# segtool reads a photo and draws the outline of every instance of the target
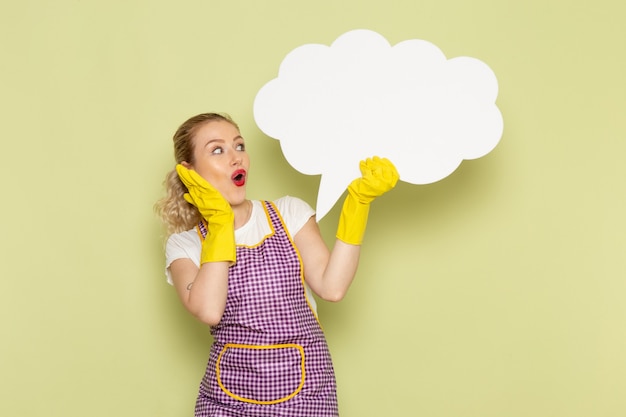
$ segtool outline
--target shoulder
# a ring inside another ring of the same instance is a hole
[[[192,229],[187,231],[170,235],[167,240],[165,250],[166,263],[165,264],[165,272],[168,283],[173,284],[171,273],[169,267],[175,260],[184,258],[192,260],[199,267],[200,258],[201,242],[196,229]]]
[[[295,236],[298,232],[311,217],[315,215],[314,209],[307,203],[303,200],[292,196],[285,196],[278,199],[273,202],[276,206],[285,224],[285,225],[291,236]]]
[[[283,217],[300,216],[305,216],[308,218],[315,214],[315,212],[311,206],[306,202],[299,198],[291,196],[285,196],[273,201],[279,211]]]
[[[183,246],[192,245],[199,241],[199,237],[197,232],[195,228],[182,232],[173,234],[168,237],[166,246]]]
[[[201,246],[201,241],[195,228],[187,231],[170,235],[167,240],[165,251],[168,265],[174,260],[183,257],[191,258],[193,259]]]

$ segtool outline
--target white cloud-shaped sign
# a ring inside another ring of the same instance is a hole
[[[469,57],[446,58],[440,49],[430,42],[416,39],[407,40],[392,46],[378,33],[367,30],[355,30],[343,34],[329,46],[320,44],[305,44],[291,51],[281,63],[278,77],[270,81],[258,91],[254,104],[254,117],[258,126],[266,135],[279,140],[286,159],[297,170],[306,175],[321,175],[316,211],[318,220],[328,213],[351,181],[360,176],[359,161],[371,156],[387,157],[399,170],[400,180],[415,184],[427,184],[443,179],[454,171],[462,161],[484,156],[496,146],[502,136],[503,122],[501,114],[495,103],[498,91],[497,80],[492,70],[480,60]]]

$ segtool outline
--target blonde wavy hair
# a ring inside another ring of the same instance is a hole
[[[187,187],[183,184],[174,168],[165,176],[164,186],[166,190],[166,196],[155,203],[154,208],[166,227],[168,235],[192,229],[200,222],[201,216],[196,207],[187,202],[183,196],[187,191]],[[200,127],[207,123],[214,121],[225,121],[240,129],[230,116],[224,113],[203,113],[190,118],[179,127],[173,136],[174,154],[176,165],[183,162],[194,163],[194,146],[193,138]]]

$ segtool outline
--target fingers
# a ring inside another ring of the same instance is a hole
[[[197,207],[203,217],[207,220],[218,212],[227,213],[232,213],[232,209],[230,205],[215,187],[214,187],[193,169],[189,169],[180,164],[176,164],[176,171],[180,179],[187,188],[182,197],[190,204]]]
[[[180,164],[176,164],[176,169],[178,176],[189,191],[182,196],[188,203],[198,207],[199,203],[197,200],[199,192],[203,189],[211,189],[210,185],[196,172],[187,168]]]
[[[396,168],[391,161],[385,158],[384,157],[381,161],[384,167],[383,172],[383,176],[391,188],[395,187],[399,179],[399,174]]]
[[[176,170],[181,181],[189,188],[193,186],[200,187],[206,187],[208,184],[196,171],[188,169],[180,164],[176,164]]]
[[[183,196],[185,200],[186,201],[190,204],[197,206],[197,204],[193,199],[190,193],[185,193]]]
[[[398,171],[391,161],[386,158],[381,158],[377,156],[360,161],[360,168],[364,179],[377,183],[376,188],[383,192],[387,191],[395,187],[399,178]]]
[[[177,164],[176,166],[176,170],[179,177],[188,189],[192,186],[198,186],[197,181],[194,177],[193,175],[195,172],[188,169],[182,165],[181,164]]]
[[[180,164],[176,164],[176,170],[180,179],[185,185],[189,189],[193,187],[197,187],[214,191],[214,187],[199,174],[195,170],[189,169]]]

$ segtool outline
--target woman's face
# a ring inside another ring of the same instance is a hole
[[[198,129],[193,138],[194,160],[193,164],[183,163],[186,167],[194,170],[218,190],[221,195],[234,207],[245,202],[246,196],[245,188],[250,160],[245,148],[244,140],[237,128],[227,121],[211,121],[206,123]]]

